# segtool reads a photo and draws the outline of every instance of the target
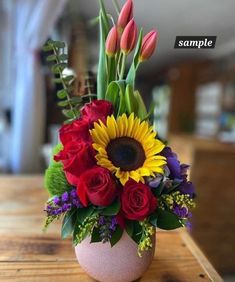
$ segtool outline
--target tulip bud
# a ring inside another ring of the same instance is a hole
[[[134,48],[136,44],[137,38],[137,27],[135,22],[133,18],[127,25],[125,28],[121,37],[120,45],[121,49],[125,54],[129,54]]]
[[[139,58],[140,61],[144,61],[150,58],[152,55],[156,47],[157,37],[158,34],[157,33],[154,29],[144,36],[142,43],[142,45]]]
[[[127,0],[120,12],[118,19],[117,25],[120,32],[121,33],[129,22],[133,17],[133,4],[132,0]]]
[[[113,57],[117,52],[119,48],[119,38],[118,31],[116,26],[113,26],[111,30],[110,30],[106,40],[106,54],[111,57]]]

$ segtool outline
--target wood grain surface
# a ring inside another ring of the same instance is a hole
[[[14,177],[4,176],[0,178],[0,281],[29,282],[78,282],[90,282],[95,280],[88,277],[79,266],[76,260],[73,248],[70,240],[60,240],[60,223],[52,225],[47,233],[42,233],[42,226],[44,215],[43,208],[47,195],[43,188],[43,178],[40,176],[28,176]],[[168,232],[157,231],[157,245],[154,260],[149,270],[139,281],[152,282],[195,282],[214,281],[218,282],[223,281],[209,262],[198,248],[189,235],[185,230]]]

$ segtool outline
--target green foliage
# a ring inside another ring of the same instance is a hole
[[[157,216],[158,216],[156,212],[154,212],[154,213],[150,215],[149,219],[149,223],[153,225],[155,227],[157,227]]]
[[[52,66],[51,69],[55,75],[60,76],[54,79],[55,83],[58,83],[62,85],[63,89],[58,91],[57,96],[61,101],[58,102],[58,106],[65,108],[61,111],[67,119],[66,123],[69,123],[78,118],[80,114],[80,108],[83,106],[85,97],[72,97],[73,91],[74,91],[73,86],[73,82],[75,81],[75,77],[72,75],[68,75],[66,76],[63,72],[64,69],[68,67],[68,56],[65,52],[65,43],[63,42],[50,40],[43,46],[43,50],[50,53],[47,58],[47,61],[51,62]]]
[[[136,116],[138,112],[138,104],[136,99],[134,95],[133,87],[129,84],[127,84],[126,88],[125,97],[125,101],[127,112],[128,114],[135,113]]]
[[[169,211],[158,208],[157,213],[157,226],[161,229],[168,230],[172,230],[183,226],[182,222],[181,222],[177,216]]]
[[[57,154],[63,149],[63,145],[60,143],[58,143],[53,149],[53,156]]]
[[[63,165],[59,162],[57,162],[53,161],[46,171],[45,173],[44,184],[50,196],[61,195],[66,191],[72,190],[70,185],[67,181],[63,170]]]
[[[112,247],[119,241],[122,236],[123,232],[123,230],[124,229],[120,228],[121,227],[117,225],[116,229],[113,233],[110,239],[111,248]]]
[[[141,239],[142,233],[142,225],[141,227],[140,222],[131,220],[127,220],[125,223],[125,229],[129,236],[130,236],[138,245]]]
[[[119,200],[115,200],[112,204],[100,211],[100,214],[106,216],[112,216],[117,215],[120,209],[120,202]]]
[[[103,6],[103,12],[101,9],[99,18],[100,36],[100,47],[99,58],[97,76],[97,98],[99,99],[103,99],[106,92],[107,84],[107,80],[106,63],[105,44],[106,37],[107,35],[105,25],[106,19],[105,21],[106,16],[105,18],[106,13]],[[103,4],[103,3],[101,0],[100,2]]]
[[[96,215],[94,206],[87,206],[89,207],[81,208],[79,209],[76,216],[77,218],[78,223],[82,224],[86,219],[93,215]]]
[[[137,111],[137,115],[140,119],[144,120],[146,117],[148,113],[147,112],[144,101],[143,100],[140,93],[138,92],[140,91],[134,91],[134,95],[136,99],[138,106]]]
[[[65,215],[63,219],[61,231],[61,235],[62,239],[64,239],[71,235],[74,229],[74,218],[76,211],[76,209],[71,209],[73,210],[68,211]]]
[[[52,222],[54,222],[54,220],[58,220],[60,217],[60,215],[49,215],[51,216],[47,216],[45,220],[43,228],[43,232],[46,232],[47,229]]]
[[[130,84],[134,89],[135,83],[136,74],[139,64],[139,55],[141,50],[143,35],[143,30],[141,29],[139,33],[137,44],[136,46],[134,55],[133,59],[132,64],[126,78],[127,84]]]
[[[73,234],[73,242],[74,246],[75,246],[84,240],[87,236],[91,235],[94,228],[98,226],[97,225],[98,218],[97,214],[92,214],[94,215],[87,216],[81,224],[80,224],[78,220],[76,221]]]
[[[114,81],[110,83],[107,89],[106,95],[105,99],[111,102],[114,106],[115,111],[115,115],[119,116],[120,115],[126,112],[125,99],[124,101],[125,87],[125,81],[123,80],[119,81]]]
[[[99,242],[103,241],[102,240],[100,236],[100,228],[96,227],[94,227],[91,235],[91,243]]]

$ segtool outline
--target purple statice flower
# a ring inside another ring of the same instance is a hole
[[[61,196],[57,196],[55,197],[50,201],[48,202],[45,211],[46,211],[48,216],[57,216],[70,210],[73,208],[80,208],[83,206],[82,205],[77,195],[76,190],[75,188],[70,191],[66,192],[64,192]]]
[[[112,236],[112,234],[116,229],[118,222],[117,224],[117,220],[115,216],[109,217],[104,216],[100,216],[99,219],[99,229],[100,237],[103,243],[109,241]]]
[[[54,205],[59,205],[61,200],[60,199],[57,195],[56,197],[54,197],[53,201]]]
[[[62,202],[67,202],[69,199],[69,193],[67,191],[63,193],[61,197]]]
[[[115,231],[116,229],[117,224],[117,220],[116,217],[112,217],[111,219],[111,223],[109,227],[110,230]]]
[[[188,209],[185,207],[183,207],[179,205],[175,204],[173,208],[174,215],[175,213],[178,217],[183,218],[187,218],[188,216]]]
[[[178,190],[183,194],[187,194],[192,198],[194,197],[195,193],[195,188],[192,182],[188,181],[184,181],[177,187],[177,191]]]

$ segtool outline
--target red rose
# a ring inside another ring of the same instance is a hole
[[[61,161],[63,164],[64,171],[66,175],[66,177],[69,183],[76,186],[78,181],[79,176],[86,170],[91,168],[95,165],[94,152],[92,147],[90,144],[83,141],[79,142],[72,141],[65,144],[64,149],[54,156],[54,160],[57,161]]]
[[[113,105],[109,102],[105,100],[95,100],[90,103],[85,105],[82,109],[81,112],[82,118],[86,120],[91,124],[92,124],[100,119],[101,119],[104,123],[108,115],[111,115],[113,112]]]
[[[97,206],[107,206],[111,204],[117,195],[118,189],[115,181],[111,173],[108,169],[101,167],[95,167],[83,173],[79,179],[77,186],[77,194],[81,201],[84,206],[88,206],[89,200],[93,204]]]
[[[131,180],[125,184],[121,197],[121,200],[122,212],[126,219],[142,221],[148,216],[156,209],[157,205],[157,198],[155,198],[151,191],[149,187],[142,183],[136,183],[135,181]]]
[[[69,124],[66,124],[62,126],[59,132],[59,135],[61,143],[64,145],[69,142],[81,140],[88,141],[90,140],[89,125],[89,124],[86,120],[78,119]]]

